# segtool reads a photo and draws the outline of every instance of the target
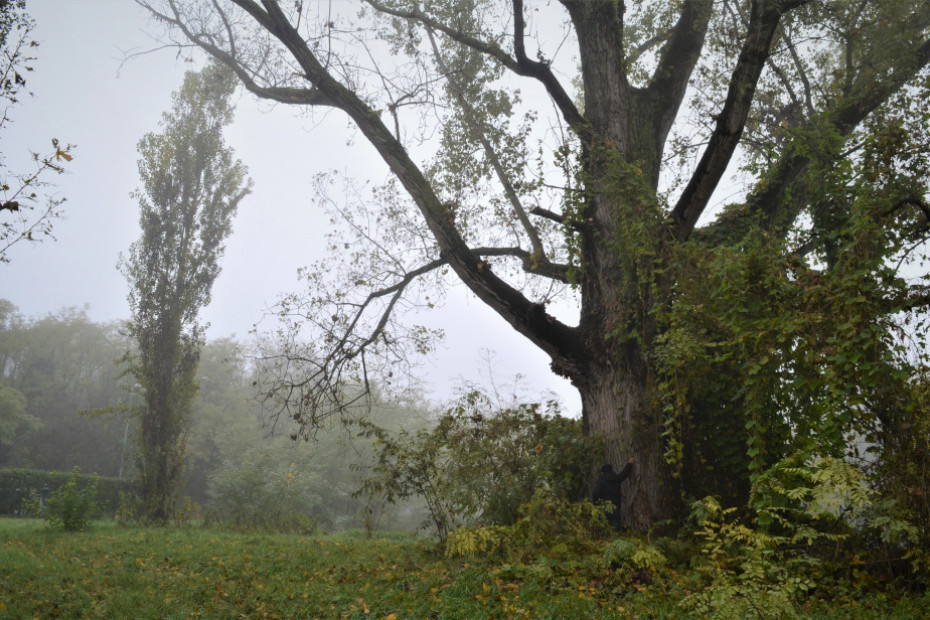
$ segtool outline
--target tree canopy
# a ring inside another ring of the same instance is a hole
[[[24,318],[10,301],[0,299],[0,462],[0,466],[65,471],[79,465],[84,472],[116,477],[118,473],[125,426],[122,416],[92,416],[87,414],[126,403],[126,398],[119,380],[123,368],[114,363],[129,344],[116,324],[96,324],[89,319],[85,309],[63,309],[57,313],[31,319]]]
[[[336,208],[352,238],[335,237],[333,249],[346,259],[340,268],[307,269],[308,292],[283,304],[288,352],[278,383],[265,390],[283,412],[311,426],[336,410],[340,387],[397,364],[407,346],[428,350],[431,334],[396,318],[404,306],[433,306],[429,285],[457,280],[551,358],[553,371],[570,379],[581,395],[585,431],[602,437],[614,466],[636,457],[623,517],[638,528],[681,513],[681,498],[715,492],[744,503],[753,477],[791,455],[850,453],[861,438],[879,444],[887,466],[895,460],[889,437],[912,427],[923,349],[907,345],[923,318],[928,299],[926,272],[919,263],[930,227],[927,188],[928,79],[930,4],[899,1],[689,0],[670,2],[575,0],[552,2],[365,0],[356,7],[311,2],[138,0],[163,22],[176,45],[198,47],[233,70],[248,90],[261,98],[304,108],[341,110],[391,170],[392,178],[368,195],[350,186]],[[562,293],[577,301],[577,315],[565,318],[552,304]],[[298,347],[300,330],[313,333],[310,349]]]

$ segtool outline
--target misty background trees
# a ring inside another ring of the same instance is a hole
[[[203,344],[197,378],[199,388],[189,411],[190,426],[180,491],[197,509],[199,517],[240,527],[277,530],[285,522],[298,531],[363,527],[366,513],[374,516],[373,526],[414,530],[424,517],[417,502],[408,503],[407,514],[382,503],[371,505],[372,513],[367,513],[368,497],[352,497],[368,474],[364,465],[372,459],[371,444],[340,427],[321,433],[318,442],[310,446],[290,440],[291,425],[273,430],[264,424],[261,408],[253,395],[254,368],[243,354],[247,344],[224,338]],[[123,353],[134,344],[118,324],[94,324],[81,309],[64,309],[55,314],[33,319],[22,317],[11,303],[3,300],[4,318],[0,332],[0,368],[6,369],[0,379],[0,468],[29,469],[66,472],[77,466],[82,472],[116,479],[123,464],[125,481],[137,480],[138,416],[132,414],[142,401],[130,392]],[[416,428],[430,418],[426,404],[412,402],[380,405],[371,415],[387,428]]]
[[[2,353],[3,389],[20,393],[24,407],[12,431],[0,447],[0,458],[4,465],[48,470],[69,471],[76,465],[86,471],[117,477],[124,429],[122,416],[92,418],[78,414],[126,403],[126,395],[118,380],[119,370],[115,364],[128,344],[115,325],[94,324],[80,309],[65,309],[54,315],[28,320],[21,316],[13,304],[4,300],[3,328],[0,334]]]
[[[448,524],[511,523],[518,517],[519,506],[551,482],[560,498],[584,498],[586,467],[599,458],[597,449],[582,440],[579,421],[559,416],[556,403],[538,405],[522,403],[502,386],[499,394],[469,386],[459,399],[445,405],[428,402],[423,395],[411,391],[403,400],[378,399],[375,407],[355,406],[349,428],[338,422],[319,430],[313,442],[295,442],[291,437],[299,428],[298,422],[280,420],[273,425],[253,392],[261,370],[250,353],[251,345],[226,338],[204,343],[196,378],[199,388],[192,402],[177,509],[187,504],[197,518],[239,529],[298,532],[343,530],[353,528],[434,531],[435,519],[446,519]],[[122,469],[124,482],[139,480],[139,396],[130,389],[124,350],[135,345],[121,325],[93,323],[82,309],[64,309],[52,315],[28,320],[10,303],[3,300],[4,318],[0,332],[0,368],[6,369],[0,380],[0,428],[5,442],[0,443],[0,469],[24,469],[66,472],[77,466],[82,472],[117,479]],[[435,484],[442,503],[433,513],[415,488]],[[430,471],[408,470],[415,453],[425,450],[436,460],[418,462]],[[418,445],[408,440],[411,436],[447,439]],[[14,394],[16,416],[10,417],[6,395]],[[451,459],[444,448],[450,441],[456,445]],[[127,486],[142,499],[143,488]]]

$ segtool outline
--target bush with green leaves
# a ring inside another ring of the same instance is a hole
[[[85,529],[98,509],[95,501],[97,493],[97,484],[95,479],[81,476],[79,468],[74,467],[68,480],[59,488],[50,494],[45,503],[44,512],[45,519],[54,527],[63,529],[67,531],[79,531]]]
[[[637,539],[623,538],[617,538],[609,543],[603,550],[603,562],[606,567],[624,573],[635,573],[641,571],[646,571],[652,574],[658,573],[666,564],[666,559],[662,552],[654,545]]]
[[[375,464],[359,492],[391,502],[414,496],[423,497],[430,513],[427,523],[444,543],[450,530],[462,525],[506,525],[515,523],[520,517],[520,507],[526,505],[541,488],[559,499],[576,500],[586,495],[586,477],[598,455],[596,443],[583,437],[580,421],[560,417],[557,402],[524,404],[501,408],[495,407],[492,398],[479,391],[471,391],[441,415],[433,428],[390,433],[371,423],[363,423],[363,434],[374,438]]]
[[[846,460],[833,457],[813,457],[798,453],[779,461],[756,478],[750,494],[751,519],[734,507],[724,508],[716,498],[708,497],[693,503],[691,515],[698,537],[703,539],[702,553],[695,563],[696,570],[705,577],[706,587],[683,600],[684,608],[710,618],[788,618],[797,616],[796,604],[816,585],[815,575],[829,570],[828,559],[839,565],[854,556],[857,549],[844,546],[850,541],[868,538],[887,542],[916,540],[916,528],[877,501],[862,470]]]
[[[771,535],[736,518],[736,508],[723,508],[715,498],[707,497],[694,503],[692,507],[692,516],[697,526],[697,534],[704,539],[701,556],[695,561],[695,570],[705,578],[706,587],[683,599],[682,607],[703,617],[717,619],[755,618],[776,619],[796,617],[795,603],[799,597],[813,587],[809,569],[812,559],[803,554],[788,553],[784,549],[791,537]]]
[[[278,458],[271,452],[254,446],[215,473],[212,477],[208,491],[211,501],[207,514],[208,520],[223,523],[235,529],[296,533],[312,533],[319,525],[315,515],[322,516],[319,498],[314,492],[315,480],[312,473],[306,471],[295,462],[286,463],[284,458]]]
[[[585,555],[597,552],[603,543],[613,532],[605,516],[603,507],[586,500],[574,502],[558,495],[552,489],[540,488],[519,510],[519,517],[514,523],[507,525],[489,525],[458,528],[450,532],[446,541],[445,552],[448,557],[483,557],[495,555],[506,561],[523,563],[537,560],[543,557],[559,561],[569,561]]]
[[[66,481],[76,474],[63,472],[23,469],[0,468],[0,514],[21,515],[24,501],[29,502],[31,498],[39,496],[41,490],[44,486],[53,491],[64,485]],[[97,490],[96,503],[99,512],[93,516],[112,515],[118,513],[122,494],[132,494],[136,488],[134,482],[111,477],[83,474],[77,474],[78,478],[83,480],[85,484],[94,484]]]
[[[801,454],[781,460],[755,480],[750,505],[756,510],[759,527],[766,532],[789,538],[791,547],[802,543],[806,557],[832,561],[844,570],[861,559],[864,550],[871,558],[872,570],[885,570],[894,565],[910,564],[917,574],[926,568],[921,561],[927,556],[921,543],[924,532],[910,507],[894,496],[882,492],[880,481],[877,490],[874,476],[846,459],[823,457],[804,460]]]

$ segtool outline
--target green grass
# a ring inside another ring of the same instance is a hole
[[[404,618],[537,618],[683,618],[677,603],[695,584],[693,579],[670,571],[651,585],[638,584],[605,570],[595,556],[562,562],[539,560],[530,567],[498,565],[489,561],[452,561],[440,555],[431,541],[406,535],[386,535],[369,540],[356,531],[332,536],[245,534],[195,527],[153,529],[123,528],[107,522],[95,522],[89,531],[73,533],[52,530],[39,521],[0,519],[0,618]],[[927,597],[895,598],[874,594],[811,604],[804,611],[811,618],[913,618],[927,607]]]

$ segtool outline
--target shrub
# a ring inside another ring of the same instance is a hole
[[[499,554],[506,555],[508,544],[510,540],[510,528],[503,526],[479,526],[475,527],[460,527],[449,533],[446,541],[445,552],[448,557],[487,557]]]
[[[467,394],[440,416],[435,427],[412,433],[404,431],[392,434],[370,423],[363,423],[363,435],[374,438],[376,461],[358,493],[392,502],[418,495],[426,501],[430,518],[423,524],[434,529],[443,543],[455,527],[482,525],[511,525],[521,519],[521,507],[531,504],[537,491],[544,488],[547,494],[566,501],[579,499],[586,494],[586,477],[598,455],[597,445],[583,437],[580,421],[561,417],[556,403],[519,405],[496,410],[490,397],[476,391]]]
[[[661,570],[666,565],[666,558],[656,546],[636,540],[624,538],[618,538],[607,545],[603,552],[603,562],[607,568],[630,573],[645,571],[654,574]]]
[[[543,488],[536,492],[530,500],[520,508],[520,516],[514,524],[503,526],[460,527],[449,534],[446,546],[446,554],[450,557],[468,557],[497,555],[506,561],[523,563],[543,557],[569,560],[597,551],[601,544],[612,532],[602,508],[587,501],[571,502],[555,494],[551,490]]]
[[[313,516],[320,503],[309,481],[303,480],[295,463],[288,464],[286,468],[269,454],[258,453],[259,458],[252,460],[247,457],[255,455],[251,453],[229,464],[213,476],[209,492],[211,504],[206,514],[206,521],[225,524],[236,530],[306,534],[318,530],[318,522]]]
[[[51,494],[46,503],[45,510],[45,518],[52,526],[69,531],[77,531],[85,529],[98,509],[95,501],[97,490],[96,480],[80,476],[79,467],[74,467],[69,478],[65,484]]]
[[[136,494],[132,493],[120,492],[119,497],[119,504],[113,518],[121,525],[128,525],[137,522],[141,515],[142,508],[140,499]]]
[[[687,610],[714,619],[757,618],[771,620],[797,617],[794,604],[799,596],[813,587],[806,556],[781,552],[779,548],[791,539],[780,536],[773,536],[745,524],[735,517],[735,508],[724,509],[716,499],[708,497],[693,503],[692,516],[698,527],[697,534],[704,539],[701,558],[695,563],[695,570],[707,580],[707,587],[685,598],[681,605]]]
[[[823,566],[821,547],[837,550],[850,535],[857,523],[867,523],[873,514],[872,493],[859,469],[842,459],[826,457],[811,459],[799,453],[779,461],[755,479],[750,496],[750,506],[756,519],[749,521],[738,519],[735,508],[725,508],[711,496],[692,504],[692,518],[697,526],[697,535],[704,540],[701,557],[695,568],[707,578],[707,588],[686,598],[683,603],[686,608],[712,618],[756,617],[761,618],[787,618],[796,616],[795,604],[801,596],[814,587],[813,571]],[[907,525],[893,520],[888,524],[896,531],[907,531]]]
[[[0,514],[21,514],[24,499],[27,503],[33,497],[38,498],[40,489],[46,487],[52,492],[63,485],[72,474],[51,471],[8,468],[0,468]],[[97,503],[99,511],[95,516],[116,514],[120,504],[120,495],[124,493],[132,493],[135,487],[134,482],[113,478],[78,474],[82,478],[86,478],[88,482],[95,481],[97,488]]]

